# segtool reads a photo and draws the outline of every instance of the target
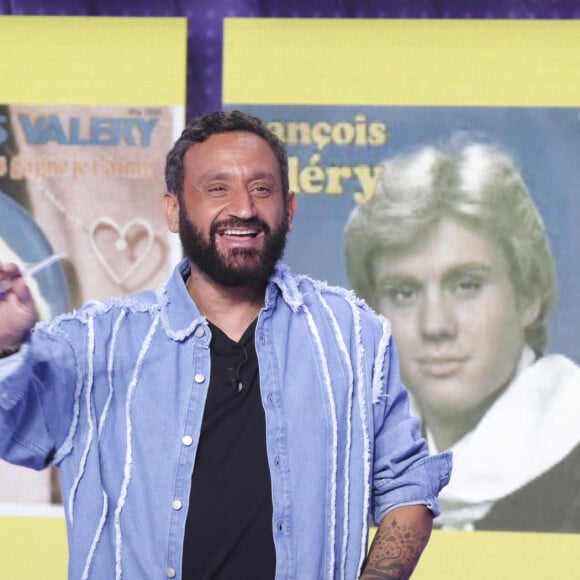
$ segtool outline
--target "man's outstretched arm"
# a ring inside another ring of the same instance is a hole
[[[384,580],[389,579],[406,580],[410,577],[418,562],[420,556],[428,542],[432,528],[432,514],[429,509],[422,505],[412,505],[395,508],[387,514],[379,526],[371,546],[361,580]]]

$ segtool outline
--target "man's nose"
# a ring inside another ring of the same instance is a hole
[[[420,311],[420,330],[422,335],[426,338],[433,340],[437,340],[454,337],[457,331],[457,323],[454,309],[450,299],[440,288],[425,291],[424,298]]]
[[[228,212],[230,216],[237,217],[241,219],[249,219],[257,215],[255,200],[249,191],[246,188],[240,187],[234,189],[231,194],[228,207]]]

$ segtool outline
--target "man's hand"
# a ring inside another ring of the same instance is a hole
[[[406,580],[410,577],[418,562],[420,556],[428,542],[432,528],[432,514],[424,505],[413,505],[396,508],[387,514],[380,525],[371,546],[366,565],[360,580],[384,580],[389,579]]]
[[[12,281],[12,286],[0,294],[0,350],[19,346],[26,334],[32,327],[36,321],[37,316],[34,302],[29,290],[16,265],[8,263],[0,265],[0,286],[3,281]]]

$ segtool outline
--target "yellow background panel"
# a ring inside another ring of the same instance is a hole
[[[22,517],[2,516],[0,520],[0,578],[27,580],[64,580],[67,576],[67,567],[68,559],[66,539],[66,526],[63,518],[47,517]]]
[[[155,106],[185,106],[186,92],[187,19],[183,18],[141,18],[0,16],[0,103]],[[40,518],[1,516],[0,521],[0,578],[19,578],[25,580],[61,580],[66,577],[67,557],[65,521],[61,518],[45,517]]]
[[[186,92],[186,64],[187,20],[183,18],[0,16],[0,79],[0,102],[4,104],[16,103],[39,104],[155,105],[159,106],[184,105]]]
[[[580,21],[454,20],[226,19],[224,31],[224,60],[223,103],[240,105],[451,106],[578,107],[580,103]],[[580,578],[580,535],[494,532],[446,532],[436,531],[413,576],[413,580],[541,580],[556,578],[563,580]]]
[[[580,102],[580,21],[494,20],[235,19],[226,19],[224,31],[224,71],[223,104],[365,105],[488,106],[578,106]]]
[[[559,534],[537,533],[434,531],[430,541],[413,576],[413,580],[556,580],[577,580],[580,576],[579,560],[576,554],[580,553],[580,534]]]

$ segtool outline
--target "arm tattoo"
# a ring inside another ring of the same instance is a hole
[[[425,534],[421,527],[408,526],[404,524],[400,525],[394,518],[388,529],[379,528],[372,544],[372,554],[362,576],[363,580],[377,580],[396,579],[400,580],[409,578],[417,563],[419,558],[429,539],[429,534]]]

